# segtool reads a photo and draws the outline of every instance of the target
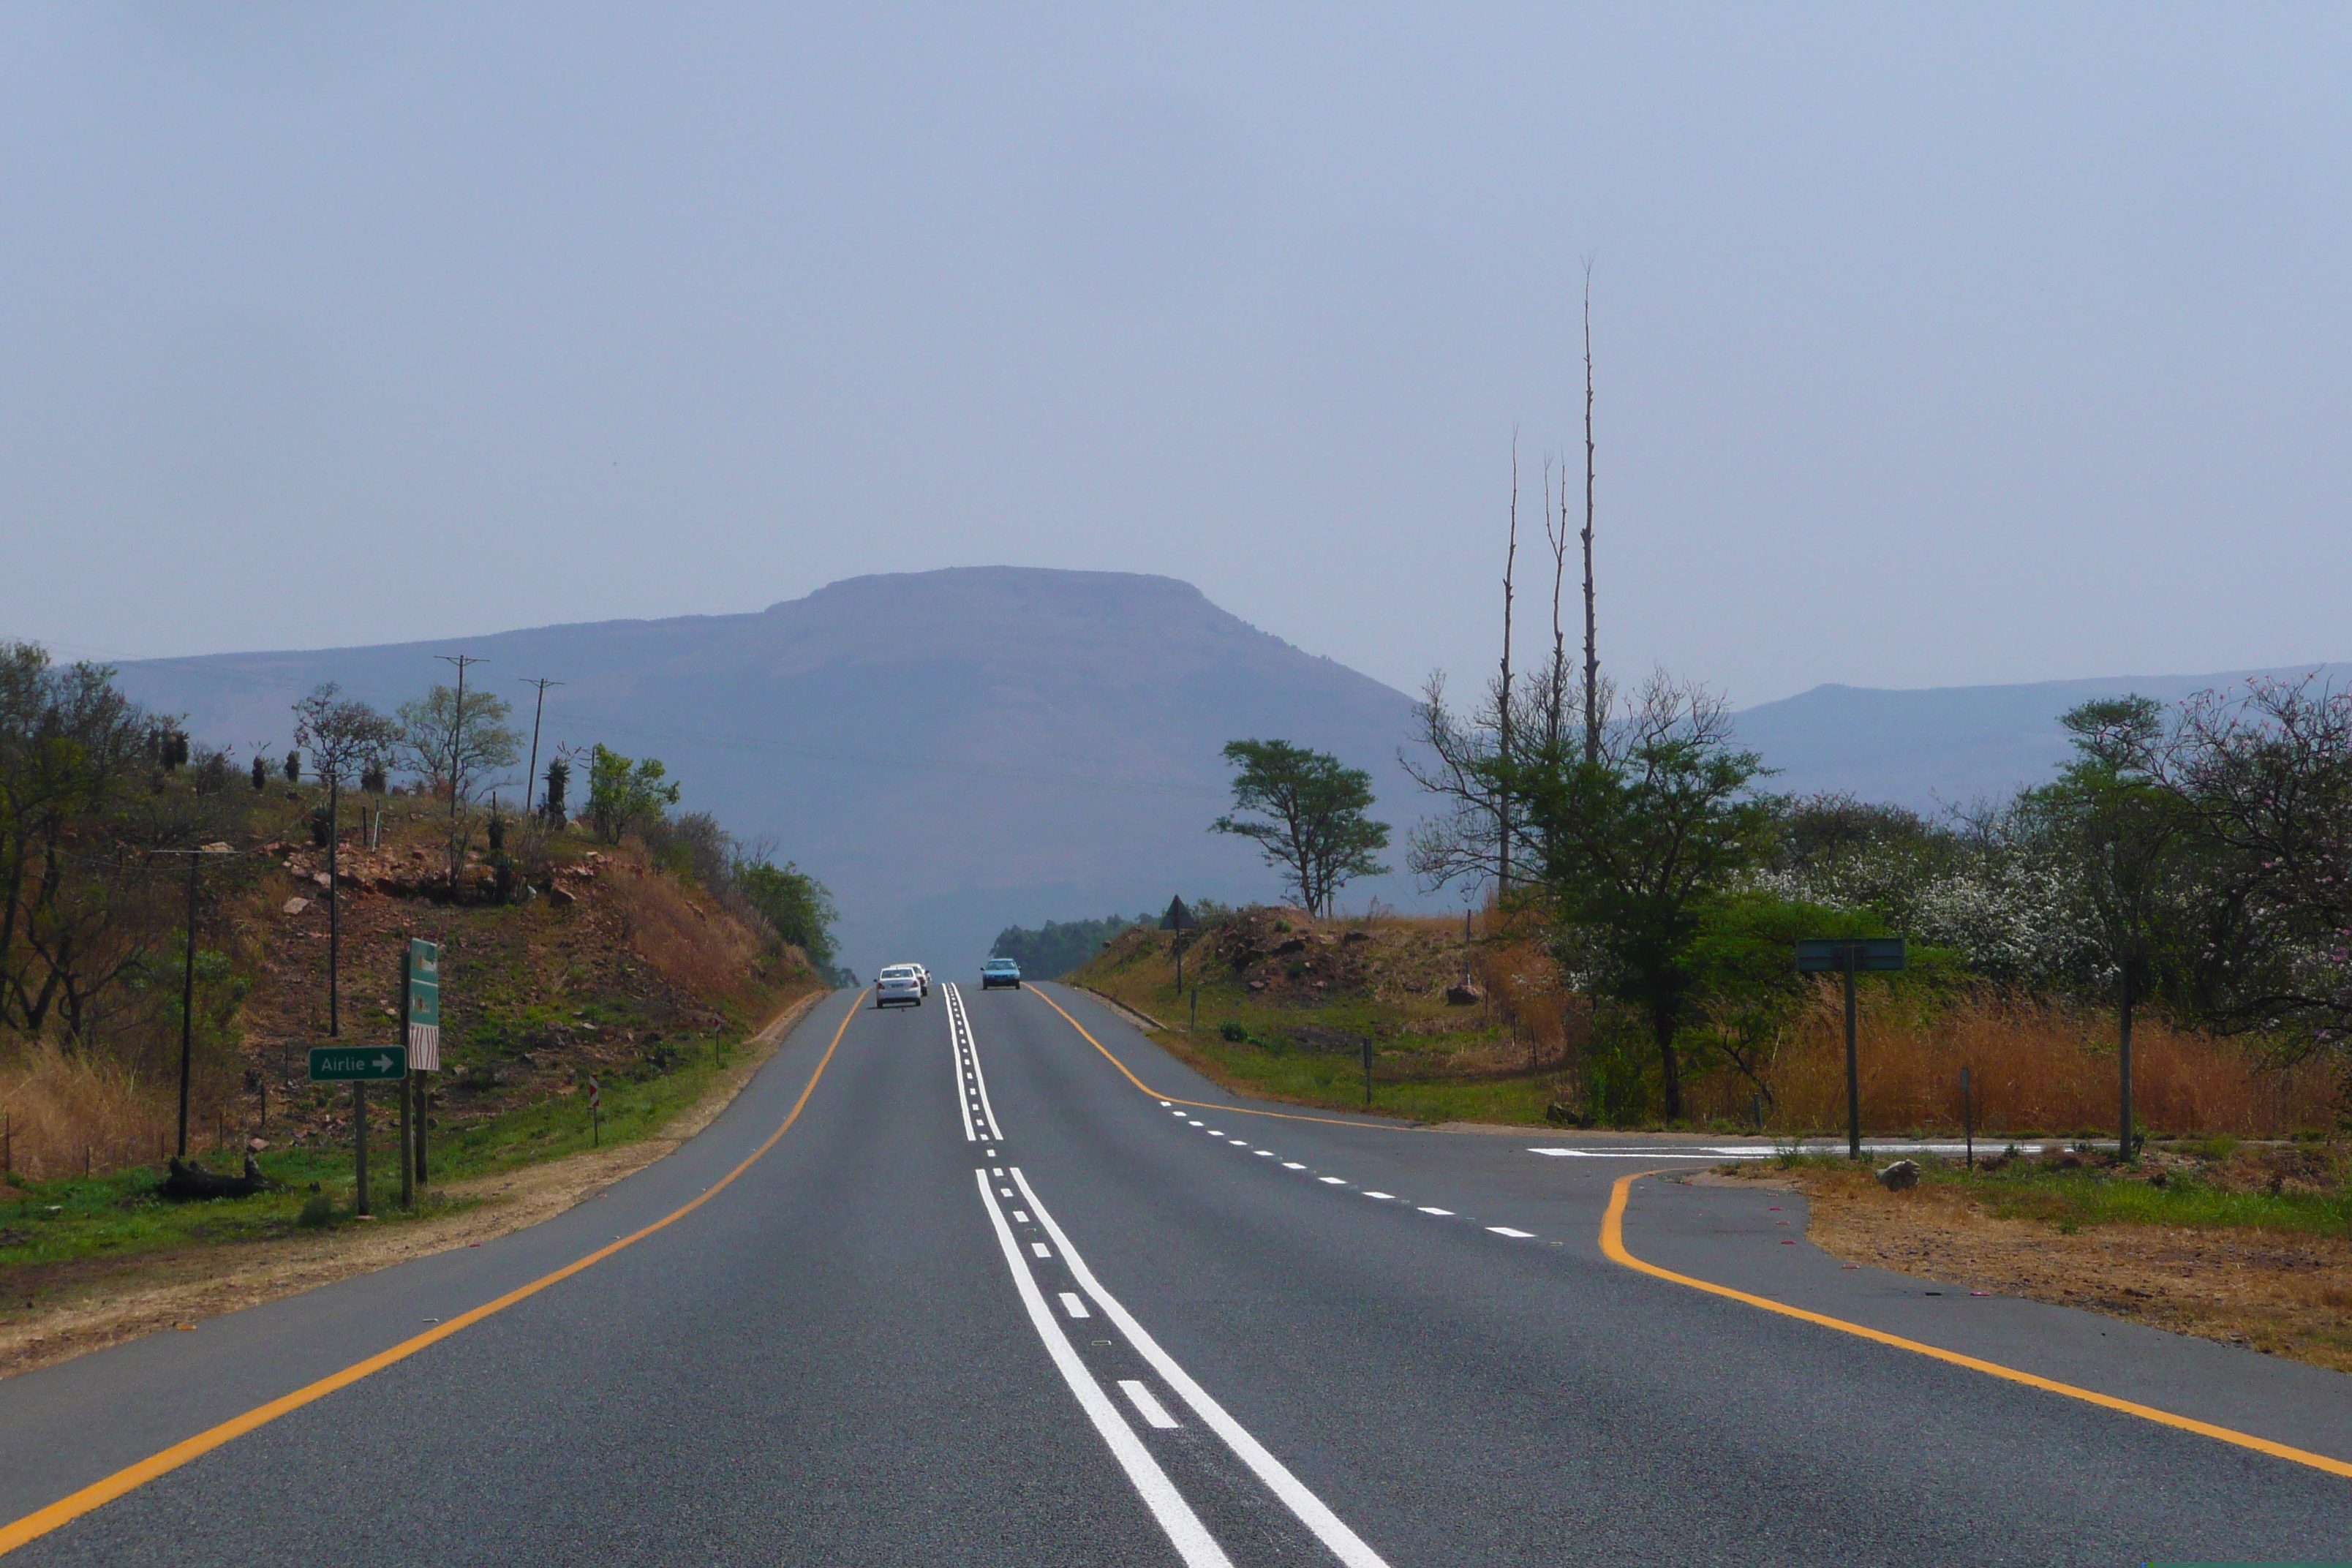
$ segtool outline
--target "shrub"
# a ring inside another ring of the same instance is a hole
[[[299,784],[301,770],[301,761],[299,750],[289,750],[283,762],[282,767],[284,775],[289,784]]]
[[[334,1207],[331,1199],[323,1195],[315,1195],[307,1200],[297,1216],[297,1225],[307,1227],[321,1227],[331,1225],[334,1218]]]
[[[1220,1037],[1228,1042],[1238,1043],[1246,1042],[1250,1037],[1248,1029],[1237,1021],[1229,1019],[1221,1024],[1219,1031]]]

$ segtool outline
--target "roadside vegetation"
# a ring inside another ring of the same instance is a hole
[[[740,843],[707,814],[677,811],[682,793],[657,760],[560,750],[526,795],[504,700],[438,685],[387,718],[322,687],[288,716],[297,748],[255,743],[245,760],[191,741],[171,716],[145,713],[121,697],[102,666],[55,667],[37,647],[0,646],[0,1325],[102,1287],[126,1268],[208,1247],[349,1230],[356,1219],[352,1089],[307,1081],[308,1049],[329,1041],[397,1043],[400,958],[413,936],[442,946],[442,1064],[424,1109],[429,1167],[415,1208],[402,1209],[395,1084],[369,1094],[373,1231],[481,1201],[448,1193],[496,1173],[651,1137],[706,1100],[763,1024],[831,983],[833,904],[825,889],[762,844]],[[260,1178],[253,1196],[189,1200],[172,1196],[184,1022],[188,1044],[188,1168]]]
[[[2150,1142],[2137,1162],[2121,1162],[2113,1151],[2054,1141],[1996,1147],[1970,1171],[1958,1159],[1922,1157],[1917,1186],[1895,1192],[1843,1158],[1790,1151],[1778,1161],[1725,1168],[1723,1179],[1791,1184],[1809,1199],[1811,1238],[1838,1257],[1990,1291],[2069,1305],[2349,1372],[2352,1368],[2352,1163],[2341,1143],[2313,1138],[2256,1142],[2227,1137]]]

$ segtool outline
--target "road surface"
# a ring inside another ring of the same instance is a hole
[[[0,1382],[0,1509],[25,1564],[739,1563],[946,1564],[2091,1563],[2352,1557],[2352,1379],[2108,1320],[1837,1265],[1806,1243],[1797,1198],[1644,1175],[1626,1191],[1613,1258],[1602,1225],[1628,1175],[1714,1163],[1682,1142],[1432,1131],[1235,1100],[1178,1065],[1082,993],[937,986],[929,1005],[881,1015],[845,993],[818,1006],[721,1119],[681,1151],[541,1226]]]

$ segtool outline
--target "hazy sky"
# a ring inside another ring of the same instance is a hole
[[[115,656],[383,641],[566,620],[753,609],[856,574],[999,562],[1171,573],[1265,628],[1401,686],[1490,662],[1513,426],[1533,525],[1545,453],[1577,433],[1580,258],[1594,258],[1603,657],[1628,668],[1664,662],[1754,702],[1827,681],[1922,685],[2269,665],[2350,657],[2352,8],[1329,6],[782,7],[82,4],[0,9],[0,631]]]

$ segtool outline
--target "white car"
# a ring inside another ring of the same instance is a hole
[[[878,973],[876,984],[876,1005],[878,1009],[899,1005],[921,1005],[928,988],[926,979],[918,965],[901,963],[885,966]]]
[[[926,968],[919,963],[910,963],[905,967],[912,968],[919,978],[923,995],[928,996],[931,983],[931,977]]]

